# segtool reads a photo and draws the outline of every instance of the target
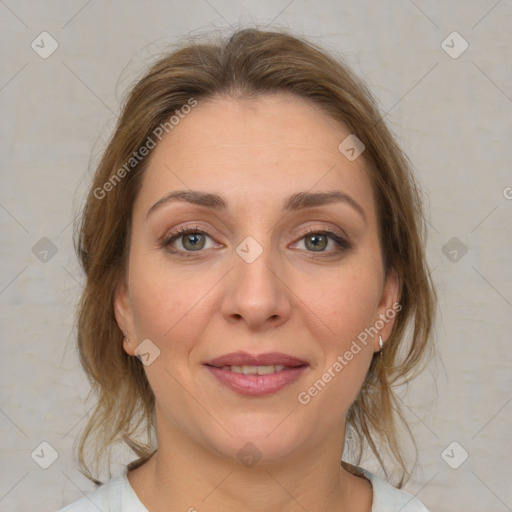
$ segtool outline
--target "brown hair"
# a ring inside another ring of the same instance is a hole
[[[141,362],[124,352],[121,333],[115,319],[113,305],[114,290],[126,271],[132,209],[149,157],[131,160],[162,125],[187,103],[224,95],[240,98],[281,91],[292,93],[312,102],[355,134],[365,145],[364,157],[372,184],[376,203],[381,244],[386,272],[394,270],[399,276],[401,309],[382,355],[375,353],[361,391],[347,413],[347,430],[350,439],[349,447],[358,464],[368,446],[387,473],[383,454],[387,450],[401,470],[400,488],[408,471],[397,429],[397,420],[407,426],[394,387],[416,375],[433,354],[431,336],[435,312],[436,295],[425,258],[425,221],[420,193],[406,158],[380,116],[378,108],[366,87],[346,66],[310,42],[283,32],[243,29],[220,41],[193,41],[160,58],[129,92],[113,135],[98,166],[84,209],[76,243],[77,252],[87,279],[78,312],[78,348],[81,363],[97,396],[97,403],[80,440],[78,454],[81,472],[97,483],[84,453],[92,453],[96,469],[115,443],[124,442],[140,457],[129,466],[142,465],[154,452],[153,439],[155,401]]]

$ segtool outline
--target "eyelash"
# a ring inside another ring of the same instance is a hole
[[[212,238],[208,233],[194,226],[178,228],[175,232],[171,233],[162,240],[162,247],[167,249],[171,252],[184,257],[195,257],[197,252],[198,253],[204,252],[204,250],[192,251],[184,251],[179,249],[169,248],[173,242],[188,234],[201,234]],[[314,234],[319,235],[327,236],[333,240],[337,245],[336,249],[329,251],[317,251],[321,254],[325,256],[312,256],[315,257],[322,257],[331,256],[336,253],[342,252],[351,249],[352,246],[350,242],[333,231],[326,229],[322,230],[311,228],[310,228],[297,240],[299,241],[306,237]],[[316,251],[305,251],[314,254]]]

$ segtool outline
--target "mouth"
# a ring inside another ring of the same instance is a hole
[[[272,365],[250,366],[246,365],[242,366],[237,366],[234,365],[230,366],[224,366],[220,369],[231,371],[235,373],[247,375],[268,375],[274,373],[279,372],[285,369],[285,365]]]
[[[275,393],[296,381],[310,365],[305,361],[289,355],[278,353],[271,353],[256,355],[252,355],[242,352],[224,355],[203,364],[220,383],[233,391],[243,395],[260,396]]]

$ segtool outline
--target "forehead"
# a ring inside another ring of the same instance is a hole
[[[337,189],[356,197],[372,210],[371,186],[362,157],[350,162],[337,148],[350,133],[347,128],[324,113],[320,108],[308,101],[288,93],[275,93],[248,99],[222,97],[201,101],[165,136],[152,152],[137,203],[147,204],[168,191],[187,188],[219,193],[242,206],[252,202],[260,202],[265,198],[281,202],[281,198],[298,191],[321,191]]]

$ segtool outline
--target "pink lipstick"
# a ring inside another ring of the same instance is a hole
[[[309,366],[307,362],[292,356],[280,353],[269,353],[254,355],[243,352],[238,352],[221,356],[204,363],[205,367],[223,384],[232,390],[241,394],[255,396],[262,396],[274,393],[298,380]]]

